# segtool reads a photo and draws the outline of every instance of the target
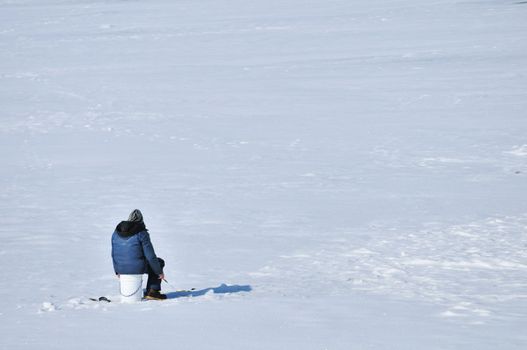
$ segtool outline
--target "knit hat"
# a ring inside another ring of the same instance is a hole
[[[143,216],[140,210],[138,209],[134,209],[130,214],[128,220],[128,221],[137,222],[143,222]]]

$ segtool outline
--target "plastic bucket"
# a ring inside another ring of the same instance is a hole
[[[142,277],[144,276],[140,275],[120,275],[120,285],[121,303],[131,303],[141,301],[142,297]]]

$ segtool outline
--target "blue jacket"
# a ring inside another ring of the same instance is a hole
[[[112,257],[115,274],[143,274],[147,272],[148,264],[156,274],[162,274],[163,272],[156,255],[147,230],[142,222],[123,221],[117,227],[112,236]]]

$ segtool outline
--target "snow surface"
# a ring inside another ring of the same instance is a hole
[[[0,345],[2,349],[467,349],[527,349],[527,68],[527,5],[524,1],[484,0],[323,0],[151,0],[0,0],[0,184],[1,236]],[[129,304],[90,302],[89,297],[106,296],[118,300],[118,283],[112,272],[109,239],[115,225],[134,208],[142,208],[157,254],[165,259],[170,301]]]

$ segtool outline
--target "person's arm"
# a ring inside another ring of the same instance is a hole
[[[111,239],[112,247],[111,252],[112,260],[114,271],[117,277],[119,277],[119,273],[118,275],[117,270],[115,262],[114,253],[113,236],[112,237],[112,241]]]
[[[142,232],[139,237],[142,244],[144,254],[150,266],[154,272],[158,275],[163,275],[163,271],[160,265],[149,236],[148,232]]]

